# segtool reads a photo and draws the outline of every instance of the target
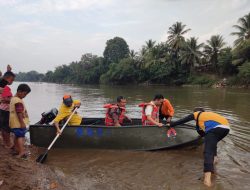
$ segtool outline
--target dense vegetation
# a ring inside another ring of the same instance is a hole
[[[34,71],[26,73],[19,73],[16,80],[27,81],[41,81],[61,83],[93,84],[102,83],[111,84],[152,83],[172,85],[193,84],[203,84],[210,85],[223,78],[228,78],[229,83],[235,85],[250,85],[250,13],[238,20],[238,25],[232,26],[237,30],[231,34],[237,36],[233,47],[228,47],[221,35],[214,35],[204,43],[199,43],[198,38],[194,37],[187,39],[183,36],[191,30],[184,23],[177,22],[172,25],[167,32],[168,36],[167,41],[158,43],[150,39],[142,46],[141,50],[137,52],[130,50],[128,45],[124,39],[118,37],[108,40],[102,57],[88,53],[83,55],[80,61],[57,67],[54,71],[49,71],[45,74],[40,74]]]

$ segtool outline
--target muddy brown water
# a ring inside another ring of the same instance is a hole
[[[38,121],[42,112],[59,106],[62,99],[63,94],[70,93],[76,99],[80,99],[82,103],[81,108],[79,112],[85,117],[104,117],[105,112],[102,106],[106,103],[114,101],[117,95],[122,95],[127,97],[127,107],[128,115],[136,118],[140,117],[140,109],[137,104],[144,101],[149,101],[155,93],[161,93],[169,99],[173,103],[176,112],[175,117],[178,118],[190,113],[193,108],[197,106],[205,107],[208,110],[212,110],[223,115],[230,120],[231,127],[231,132],[218,146],[218,150],[219,162],[216,167],[216,174],[214,177],[214,185],[211,189],[225,190],[232,189],[250,189],[250,89],[218,89],[186,87],[176,88],[160,86],[81,86],[65,85],[42,83],[29,83],[32,89],[31,93],[25,100],[32,124]],[[203,159],[203,146],[199,145],[172,150],[148,152],[140,151],[88,150],[78,150],[52,149],[49,155],[47,164],[53,167],[57,173],[66,177],[71,181],[72,188],[79,189],[107,190],[116,189],[139,189],[196,190],[210,189],[203,186],[201,182]],[[14,83],[11,88],[14,92],[19,83]]]

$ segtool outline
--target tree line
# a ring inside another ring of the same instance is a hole
[[[231,35],[237,36],[233,48],[227,45],[222,35],[213,35],[205,43],[199,43],[198,38],[194,37],[186,38],[184,37],[191,29],[181,22],[174,23],[167,31],[168,36],[166,42],[157,42],[151,39],[145,42],[145,43],[138,52],[129,49],[127,42],[122,37],[115,37],[107,41],[103,56],[99,56],[89,53],[82,55],[80,61],[73,62],[68,65],[57,66],[54,71],[49,71],[44,74],[39,73],[35,71],[17,74],[17,80],[24,81],[39,81],[61,83],[88,84],[97,84],[101,83],[108,84],[139,84],[143,83],[152,84],[180,85],[185,84],[198,84],[211,85],[221,78],[228,78],[228,82],[233,85],[250,85],[250,13],[238,19],[238,24],[233,26],[235,30]]]

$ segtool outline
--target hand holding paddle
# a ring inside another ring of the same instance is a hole
[[[61,135],[57,133],[57,134],[56,136],[47,149],[45,153],[40,155],[36,160],[36,162],[43,163],[44,163],[45,159],[46,160],[48,152],[54,144],[59,137]],[[69,117],[66,122],[63,126],[60,132],[62,133],[64,129],[67,125],[70,120],[75,113],[77,111],[78,107],[75,107],[75,108]]]

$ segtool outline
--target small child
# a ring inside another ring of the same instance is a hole
[[[11,129],[15,136],[14,143],[15,149],[18,153],[17,157],[20,158],[27,158],[27,153],[26,155],[24,146],[25,140],[25,134],[27,131],[26,127],[29,123],[29,119],[25,105],[22,99],[26,97],[26,95],[30,93],[31,91],[30,87],[26,84],[20,84],[17,89],[17,92],[15,96],[11,98],[10,107],[10,113],[9,124]]]

